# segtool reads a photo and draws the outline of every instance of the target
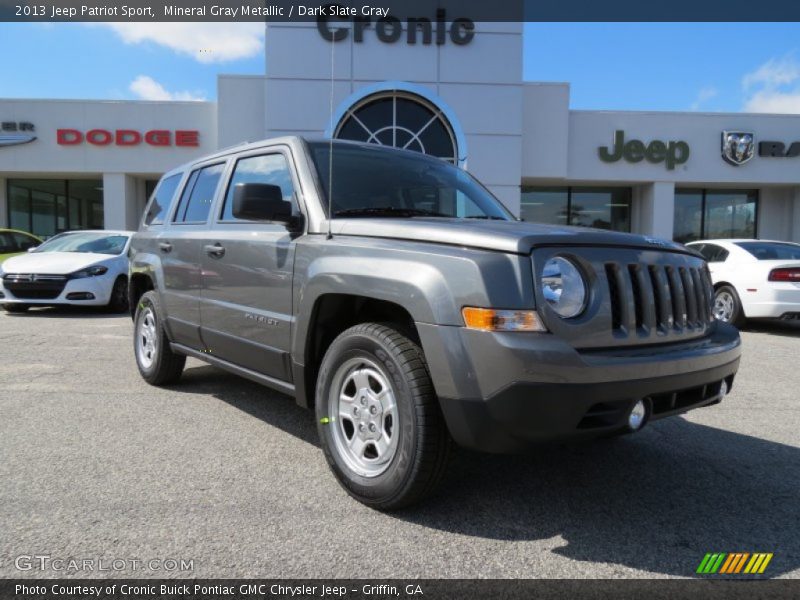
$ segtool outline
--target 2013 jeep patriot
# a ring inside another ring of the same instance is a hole
[[[737,330],[711,318],[713,291],[704,259],[681,245],[638,235],[519,222],[469,174],[443,161],[412,152],[344,142],[316,141],[288,137],[229,149],[166,173],[155,190],[130,249],[130,304],[134,312],[136,361],[143,378],[156,386],[178,380],[189,355],[294,396],[300,405],[315,408],[321,444],[332,470],[349,494],[368,505],[387,510],[407,505],[429,493],[445,469],[450,443],[493,452],[519,451],[532,443],[638,431],[648,421],[719,402],[731,387],[739,362],[740,342]]]

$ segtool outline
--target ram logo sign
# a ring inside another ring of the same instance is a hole
[[[749,161],[755,155],[755,135],[751,132],[727,131],[722,131],[722,156],[725,161],[735,166],[741,165]]]

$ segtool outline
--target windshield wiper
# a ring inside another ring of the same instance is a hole
[[[466,216],[463,218],[470,219],[475,219],[496,220],[504,220],[502,221],[508,220],[503,217],[495,215],[473,215],[471,216]]]
[[[351,216],[384,217],[414,217],[418,216],[441,217],[449,217],[449,215],[432,211],[422,209],[387,207],[361,207],[342,210],[334,212],[334,216]]]

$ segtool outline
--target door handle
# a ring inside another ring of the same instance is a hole
[[[167,242],[160,242],[158,245],[160,250],[165,253],[170,253],[173,247],[171,243]]]
[[[225,253],[225,248],[220,244],[219,243],[212,245],[205,245],[204,248],[205,252],[210,256],[216,258],[221,258]]]

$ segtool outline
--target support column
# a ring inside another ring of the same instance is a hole
[[[637,187],[634,191],[634,212],[633,227],[634,233],[638,233],[671,240],[673,238],[674,218],[675,186],[673,182],[655,182]]]
[[[796,242],[800,242],[800,187],[794,187],[792,191],[791,206],[791,215],[792,213],[791,225],[788,240]]]
[[[122,173],[103,173],[103,182],[104,228],[109,229],[132,230],[137,228],[136,181],[135,178]]]
[[[7,196],[7,179],[0,177],[0,228],[7,228],[9,225],[9,212],[10,208],[9,204],[9,200]]]

